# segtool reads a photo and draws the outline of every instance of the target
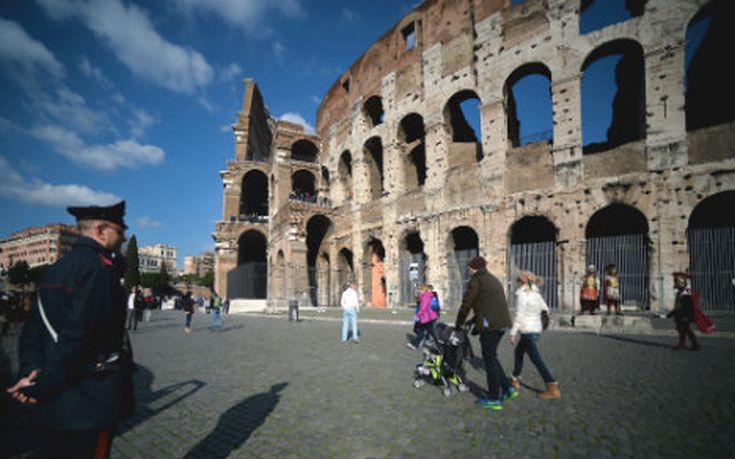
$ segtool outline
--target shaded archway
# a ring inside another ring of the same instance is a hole
[[[509,236],[510,248],[508,256],[508,287],[511,292],[516,288],[515,280],[519,271],[524,270],[531,271],[543,278],[544,282],[540,287],[541,292],[550,308],[556,308],[558,303],[557,298],[557,275],[556,242],[558,231],[557,227],[545,216],[525,216],[518,220],[511,226]],[[514,295],[508,295],[511,302],[515,299]]]
[[[385,251],[383,244],[379,239],[373,238],[368,243],[364,252],[363,267],[363,287],[365,294],[366,301],[369,301],[373,307],[378,307],[382,308],[386,306],[386,283],[384,267]]]
[[[464,157],[471,154],[478,163],[483,157],[482,147],[481,116],[480,112],[481,100],[473,90],[463,90],[454,94],[448,101],[444,110],[445,123],[450,128],[451,142],[456,145],[450,148],[450,164],[467,162]]]
[[[349,150],[344,150],[340,156],[338,167],[339,178],[342,184],[344,191],[345,200],[351,200],[353,195],[352,186],[352,156]]]
[[[333,304],[339,304],[339,300],[341,292],[344,287],[348,282],[355,281],[354,266],[354,259],[353,252],[346,248],[342,248],[338,253],[336,267],[336,289],[334,289],[335,294],[333,296]]]
[[[379,96],[375,95],[367,99],[363,106],[363,110],[366,118],[370,127],[374,127],[379,125],[383,123],[384,117],[384,111],[383,107],[382,100]]]
[[[290,199],[294,199],[309,202],[316,202],[315,177],[311,172],[302,169],[297,171],[291,176],[292,188]]]
[[[309,162],[316,162],[317,158],[319,152],[317,146],[312,142],[308,140],[303,139],[295,142],[294,143],[291,148],[291,158],[295,160]]]
[[[425,143],[425,129],[423,119],[420,114],[412,113],[402,119],[399,126],[398,138],[404,143],[404,157],[403,161],[404,179],[404,183],[407,190],[422,186],[424,185],[427,174]]]
[[[307,262],[308,280],[309,292],[312,303],[316,305],[321,295],[318,289],[321,287],[328,289],[329,269],[328,256],[326,266],[323,259],[317,266],[318,256],[324,252],[322,246],[332,226],[330,219],[322,215],[318,214],[310,218],[307,223],[306,228]],[[328,280],[325,285],[325,278]]]
[[[412,231],[407,233],[400,243],[399,261],[400,275],[400,298],[401,304],[408,305],[415,305],[418,291],[418,287],[426,282],[425,276],[427,257],[424,251],[424,243],[418,231]]]
[[[551,92],[551,73],[545,65],[538,63],[532,63],[523,66],[515,70],[506,81],[504,94],[506,100],[507,114],[508,140],[514,148],[531,143],[551,140],[553,136],[552,103]]]
[[[642,47],[636,41],[622,39],[609,42],[595,49],[585,60],[581,69],[583,73],[581,85],[583,153],[590,154],[608,150],[629,142],[644,139],[646,134],[645,68]],[[617,89],[609,100],[599,96],[601,84],[615,85]]]
[[[240,220],[251,219],[268,215],[268,180],[266,174],[258,170],[251,170],[243,176],[241,190],[239,217]]]
[[[585,234],[586,240],[586,265],[595,265],[601,274],[607,264],[616,264],[619,272],[621,304],[631,304],[647,310],[650,306],[649,278],[649,255],[650,243],[648,234],[649,228],[646,217],[636,208],[615,202],[595,212],[587,223]],[[600,289],[600,299],[602,302],[602,289]]]
[[[260,231],[250,230],[243,233],[238,240],[238,250],[237,267],[227,273],[228,285],[227,297],[232,298],[266,299],[267,294],[267,260],[266,256],[267,246],[267,239]]]
[[[468,263],[475,257],[479,255],[479,238],[474,229],[468,226],[460,226],[451,231],[448,242],[448,255],[447,259],[448,275],[448,283],[447,296],[444,300],[444,304],[449,307],[458,308],[461,304],[462,299],[469,281],[469,276]]]
[[[369,185],[368,194],[372,200],[381,199],[383,191],[383,147],[380,137],[372,137],[365,142],[364,147],[364,155],[365,163],[368,169]]]
[[[726,191],[707,197],[696,206],[690,215],[687,231],[687,238],[689,258],[689,270],[691,277],[691,286],[699,294],[701,308],[710,311],[735,312],[735,286],[732,281],[735,277],[735,214],[732,209],[735,208],[735,191]]]

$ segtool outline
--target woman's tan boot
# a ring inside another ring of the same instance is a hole
[[[553,382],[551,383],[546,383],[546,391],[538,395],[541,400],[548,400],[557,399],[561,398],[559,387],[557,382]]]
[[[514,389],[519,390],[521,385],[519,379],[513,376],[511,376],[511,385]]]

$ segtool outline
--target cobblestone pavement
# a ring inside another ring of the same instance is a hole
[[[413,388],[414,369],[423,356],[404,345],[411,328],[403,321],[370,320],[368,311],[360,325],[362,342],[342,344],[339,339],[341,325],[335,313],[306,316],[299,322],[289,322],[284,315],[224,315],[222,331],[209,331],[207,314],[195,315],[193,334],[182,333],[183,314],[176,311],[159,312],[132,335],[139,371],[136,375],[137,415],[122,426],[113,446],[112,458],[245,457],[281,458],[464,457],[731,458],[735,449],[735,340],[704,337],[701,352],[670,351],[673,337],[656,335],[599,335],[592,333],[549,331],[540,340],[541,353],[560,384],[562,399],[543,403],[534,397],[543,384],[531,363],[526,359],[522,394],[497,413],[475,407],[478,387],[486,387],[478,341],[472,338],[477,357],[466,362],[467,376],[474,390],[445,397],[438,387]],[[498,351],[507,372],[511,371],[512,347],[504,339]]]

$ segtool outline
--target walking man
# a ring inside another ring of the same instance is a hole
[[[20,380],[6,391],[20,403],[37,405],[48,442],[43,457],[60,458],[85,458],[108,457],[115,424],[133,412],[132,353],[125,329],[126,310],[125,293],[120,281],[124,268],[124,257],[119,253],[126,227],[124,221],[125,205],[124,201],[109,207],[71,207],[67,210],[76,217],[81,236],[75,242],[71,252],[50,267],[39,284],[38,299],[19,337]]]
[[[517,390],[512,387],[497,356],[497,347],[506,329],[510,328],[512,324],[510,315],[502,285],[498,279],[486,270],[486,261],[481,257],[476,257],[469,262],[469,270],[471,277],[459,311],[456,319],[455,328],[459,329],[463,327],[471,309],[474,313],[474,323],[473,334],[479,333],[483,359],[485,366],[488,390],[487,397],[480,398],[477,403],[482,407],[494,410],[502,410],[503,402],[515,398],[518,394]]]

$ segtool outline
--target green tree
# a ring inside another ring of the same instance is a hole
[[[126,269],[124,275],[124,287],[129,291],[135,286],[141,284],[141,278],[139,270],[139,259],[137,243],[137,239],[135,235],[132,235],[127,245],[126,255],[125,253],[126,261]]]
[[[210,289],[211,290],[213,290],[214,280],[214,272],[210,271],[200,278],[200,285],[204,286]]]
[[[21,260],[10,267],[7,272],[8,280],[12,285],[24,285],[29,282],[30,278],[30,269],[28,264],[25,260]]]

